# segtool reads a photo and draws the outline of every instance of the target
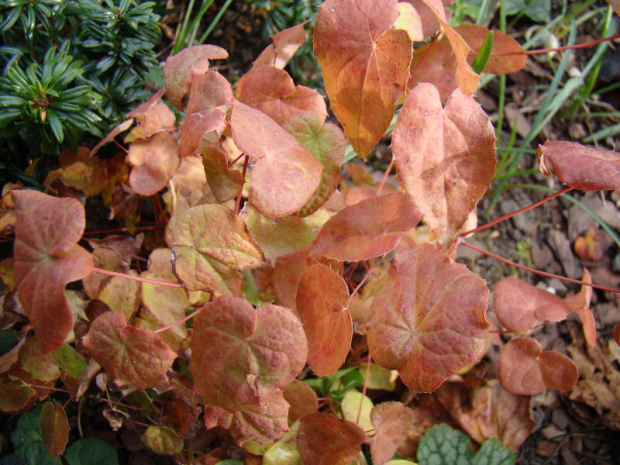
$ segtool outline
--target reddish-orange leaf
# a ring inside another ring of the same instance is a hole
[[[577,314],[581,321],[586,342],[587,342],[588,346],[593,347],[596,345],[596,322],[592,311],[590,308],[590,304],[593,290],[591,286],[584,285],[583,284],[579,293],[565,298],[564,301],[571,311],[575,312]],[[592,283],[591,275],[588,270],[584,268],[581,280],[587,283]]]
[[[260,400],[260,405],[250,407],[231,413],[221,408],[208,406],[205,410],[205,423],[208,429],[217,426],[228,429],[235,440],[240,445],[251,440],[264,444],[269,444],[283,436],[289,430],[287,419],[289,404],[285,401],[281,390],[275,389],[262,394]]]
[[[492,181],[496,163],[494,130],[488,116],[474,99],[456,89],[443,109],[437,88],[430,84],[423,83],[417,86],[407,99],[400,113],[394,129],[392,144],[396,167],[401,181],[405,189],[412,197],[414,203],[435,235],[438,243],[443,249],[452,243],[457,233]]]
[[[345,133],[359,156],[364,158],[384,134],[393,116],[396,100],[405,91],[412,54],[412,44],[405,30],[391,29],[398,16],[397,0],[386,0],[379,2],[372,0],[328,0],[319,7],[314,36],[314,52],[321,65],[326,88],[332,109],[344,128]]]
[[[317,264],[306,269],[299,284],[296,300],[296,309],[302,321],[308,342],[308,364],[317,376],[326,376],[332,374],[343,364],[350,349],[353,332],[350,312],[345,308],[349,295],[347,285],[339,275],[324,265]]]
[[[77,244],[81,237],[85,227],[85,211],[81,203],[75,199],[63,198],[56,198],[31,190],[12,191],[16,206],[17,223],[15,229],[16,238],[14,246],[14,271],[19,293],[19,299],[25,312],[32,324],[44,353],[48,353],[61,346],[73,327],[73,315],[65,294],[65,286],[69,283],[83,278],[92,272],[94,266],[91,254]]]
[[[494,297],[493,301],[495,313],[501,324],[507,329],[517,334],[524,334],[534,327],[541,319],[555,322],[564,320],[570,312],[569,307],[559,296],[513,277],[508,277],[499,281],[494,288]]]
[[[360,427],[353,423],[326,413],[312,413],[301,418],[296,442],[298,450],[304,465],[346,465],[358,455],[365,440],[365,433]]]
[[[176,355],[155,333],[127,325],[125,318],[120,312],[110,311],[99,316],[91,325],[89,332],[82,340],[85,348],[98,363],[120,383],[132,385],[138,389],[152,388],[168,384],[166,372],[171,367]]]
[[[242,188],[245,181],[242,174],[239,170],[229,169],[228,162],[226,155],[218,146],[211,145],[202,150],[202,160],[207,182],[214,196],[218,202],[223,203],[236,197]]]
[[[616,151],[596,149],[572,142],[558,141],[547,141],[538,147],[537,154],[540,171],[547,176],[552,176],[551,168],[560,181],[575,189],[590,191],[604,190],[608,189],[613,190],[620,188],[620,155]]]
[[[136,120],[138,124],[125,138],[125,143],[130,143],[142,139],[147,139],[157,132],[174,130],[175,120],[175,114],[170,110],[166,104],[160,101],[156,101],[151,105],[146,108],[144,112],[138,112],[134,110]]]
[[[431,83],[438,89],[441,102],[446,102],[450,96],[458,87],[455,79],[457,64],[450,43],[444,35],[436,41],[422,46],[415,49],[411,65],[411,76],[406,87],[412,90],[420,83],[424,82]]]
[[[36,395],[36,391],[26,383],[20,379],[3,374],[0,377],[0,411],[8,413],[16,412],[25,408]]]
[[[375,429],[375,434],[370,445],[372,459],[374,464],[382,465],[389,461],[394,455],[399,447],[406,442],[409,432],[417,418],[413,411],[400,402],[385,402],[374,407],[371,413],[371,419]]]
[[[526,65],[527,57],[519,43],[510,36],[498,30],[493,30],[493,48],[489,59],[483,70],[484,73],[503,74],[513,73],[522,69]],[[458,33],[467,43],[473,51],[468,57],[468,62],[472,63],[479,51],[489,30],[482,26],[471,24],[463,24],[454,28]],[[496,56],[496,55],[509,53],[512,55]]]
[[[488,304],[488,292],[485,281],[470,272],[465,265],[455,263],[440,250],[429,244],[424,244],[397,254],[391,265],[384,289],[373,301],[371,321],[368,330],[368,345],[375,361],[385,368],[398,370],[405,384],[411,389],[422,392],[430,392],[436,389],[443,381],[481,358],[486,350],[486,332],[488,325],[485,314]]]
[[[126,160],[133,165],[129,180],[130,185],[135,192],[144,196],[153,195],[166,186],[171,176],[179,166],[178,143],[178,136],[175,132],[161,131],[147,139],[134,141],[131,145]]]
[[[534,339],[523,337],[511,339],[503,348],[500,353],[498,372],[498,378],[503,387],[514,394],[523,395],[538,395],[547,388],[559,389],[564,392],[568,392],[576,382],[579,375],[577,367],[569,358],[555,351],[542,351],[542,346]]]
[[[164,67],[164,74],[166,85],[166,92],[169,99],[179,110],[182,110],[182,100],[190,87],[195,74],[204,74],[209,68],[209,59],[224,59],[228,57],[228,53],[223,49],[214,45],[199,45],[185,49],[179,53],[168,58]]]
[[[260,110],[281,125],[293,116],[309,111],[318,115],[322,123],[327,116],[327,112],[324,98],[315,90],[302,86],[296,86],[287,72],[274,66],[255,67],[243,76],[236,85],[236,95],[238,100],[252,107]]]
[[[614,327],[613,334],[615,342],[619,345],[620,345],[620,322],[618,322]]]
[[[239,102],[235,102],[231,116],[232,136],[235,143],[245,154],[258,161],[251,167],[251,175],[249,201],[259,212],[267,216],[276,217],[291,214],[302,208],[311,199],[321,180],[322,165],[317,162],[312,153],[274,121],[262,112]]]
[[[59,402],[54,401],[46,402],[43,406],[40,419],[41,433],[43,443],[48,454],[52,460],[64,452],[68,441],[70,428],[69,427],[67,416],[62,406]]]
[[[245,300],[232,297],[223,297],[208,304],[195,319],[191,344],[192,355],[190,369],[195,379],[195,390],[209,406],[222,408],[231,413],[260,406],[262,397],[269,392],[284,386],[298,375],[306,363],[307,355],[307,344],[301,323],[288,308],[270,305],[255,309]]]
[[[174,229],[172,243],[174,273],[188,290],[202,290],[211,292],[217,295],[241,295],[242,278],[238,271],[259,267],[264,261],[262,253],[248,233],[242,220],[225,206],[212,204],[193,207],[182,214]]]
[[[574,247],[575,252],[580,259],[591,261],[600,261],[604,257],[605,247],[603,242],[604,236],[601,230],[591,227],[588,231],[585,236],[580,236],[575,240]]]
[[[304,29],[305,22],[283,30],[271,37],[273,43],[266,48],[253,63],[254,68],[259,66],[266,65],[274,66],[278,68],[283,69],[294,54],[306,41],[306,33]]]
[[[312,245],[310,256],[321,256],[333,259],[347,261],[357,261],[384,255],[394,249],[401,240],[401,234],[415,226],[419,220],[419,215],[407,194],[398,192],[368,199],[343,209],[328,220]]]
[[[284,399],[291,405],[288,414],[288,419],[289,423],[293,423],[298,419],[307,414],[318,412],[318,399],[315,391],[307,384],[301,381],[294,379],[283,388]]]

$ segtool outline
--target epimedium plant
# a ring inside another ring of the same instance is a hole
[[[533,427],[529,412],[529,398],[550,388],[569,392],[580,377],[575,363],[562,353],[546,349],[528,334],[541,322],[561,322],[573,312],[581,319],[588,344],[597,344],[589,302],[593,285],[585,270],[580,293],[563,299],[515,278],[502,279],[493,289],[492,311],[503,328],[514,336],[501,346],[497,380],[459,379],[483,358],[492,342],[487,282],[453,259],[457,247],[472,247],[467,237],[519,212],[475,228],[467,222],[492,180],[496,161],[494,132],[490,119],[473,97],[480,77],[469,64],[487,50],[475,67],[494,73],[514,72],[524,65],[527,57],[516,41],[500,33],[477,26],[450,27],[442,3],[431,0],[419,2],[328,0],[318,9],[313,50],[320,63],[331,108],[344,129],[328,121],[325,100],[316,90],[296,85],[283,68],[305,39],[302,25],[278,33],[234,89],[209,63],[227,57],[225,50],[211,45],[192,46],[165,61],[165,87],[133,111],[92,150],[65,151],[45,182],[53,191],[101,197],[114,218],[126,218],[128,229],[138,233],[138,197],[152,197],[163,238],[150,246],[146,271],[138,256],[145,240],[143,234],[86,239],[86,212],[81,201],[8,186],[2,198],[5,224],[15,228],[14,258],[3,261],[5,334],[13,343],[0,359],[0,410],[20,413],[51,396],[60,381],[73,400],[101,389],[111,404],[106,417],[114,429],[131,420],[127,408],[139,406],[148,419],[141,439],[156,453],[172,455],[181,463],[215,463],[228,458],[191,447],[199,420],[208,428],[224,427],[249,456],[262,456],[263,463],[363,463],[362,447],[367,443],[374,464],[409,462],[430,460],[438,443],[449,441],[465,463],[488,463],[489,454],[511,464],[513,456],[500,445],[517,450]],[[572,190],[619,189],[618,154],[563,141],[547,141],[537,152],[542,173],[555,175],[567,187],[543,201]],[[461,413],[457,423],[483,448],[475,455],[462,435],[440,428],[412,448],[425,431],[417,412],[401,402],[372,403],[366,389],[393,389],[395,373],[412,392],[433,392],[448,411]],[[348,141],[363,160],[387,130],[399,105],[391,143],[399,185],[382,181],[379,185],[347,186],[339,178]],[[53,403],[41,424],[42,441],[51,458],[63,453],[69,436],[55,437],[55,431],[68,429],[68,418],[61,404]],[[486,420],[468,418],[455,402],[464,394],[476,405],[487,402],[490,413]],[[98,160],[98,150],[124,133],[125,153]],[[360,262],[366,271],[362,279],[350,278]],[[185,117],[179,122],[162,97]],[[432,34],[435,38],[426,45],[411,47]],[[416,228],[422,220],[431,234]],[[276,461],[285,452],[289,462]]]

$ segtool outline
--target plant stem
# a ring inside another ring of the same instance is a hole
[[[381,182],[378,187],[376,195],[379,196],[390,173],[394,165],[394,159],[393,157],[388,167],[385,172]]]
[[[152,332],[156,333],[160,333],[180,324],[181,324],[197,315],[204,307],[204,305],[199,308],[182,319],[166,326],[160,328]]]
[[[616,35],[609,37],[596,40],[583,44],[572,45],[548,49],[526,50],[519,52],[507,52],[492,54],[493,57],[503,56],[522,55],[531,55],[542,54],[567,50],[572,50],[576,49],[589,48],[593,46],[604,42],[611,41],[615,40],[620,38],[620,34],[616,34]]]
[[[120,277],[128,279],[147,283],[152,284],[178,288],[184,288],[181,284],[177,283],[173,283],[160,281],[126,274],[117,272],[110,271],[102,269],[95,267],[94,271],[99,273],[116,277]]]
[[[243,184],[242,186],[236,200],[235,207],[235,214],[238,215],[240,210],[240,206],[243,192]],[[242,173],[242,177],[245,181],[249,160],[249,156],[245,155],[244,163]]]

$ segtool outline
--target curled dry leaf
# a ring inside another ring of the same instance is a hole
[[[224,59],[228,58],[228,53],[223,48],[213,45],[200,45],[187,48],[173,56],[167,58],[164,68],[164,74],[166,86],[166,93],[169,99],[179,110],[183,110],[182,99],[190,88],[194,75],[199,74],[204,74],[209,68],[209,60],[218,59]]]
[[[541,319],[554,322],[563,321],[571,311],[566,302],[557,295],[513,277],[507,277],[499,281],[495,286],[493,291],[494,295],[493,303],[496,316],[504,327],[515,334],[525,334],[535,326]]]
[[[310,256],[320,256],[337,260],[348,261],[357,261],[384,255],[393,250],[401,240],[402,233],[412,228],[418,223],[420,217],[407,194],[400,192],[371,198],[345,208],[328,220],[312,245],[310,251]]]
[[[350,349],[353,333],[351,315],[346,306],[349,295],[348,288],[341,276],[324,265],[316,264],[306,269],[299,284],[296,300],[296,309],[301,319],[308,342],[308,364],[317,376],[326,376],[332,374],[343,364]]]
[[[345,465],[355,458],[360,451],[365,439],[364,431],[355,424],[326,413],[312,413],[301,418],[297,438],[297,446],[301,458],[306,465]]]
[[[254,409],[262,406],[267,396],[286,385],[301,372],[307,360],[307,344],[301,323],[290,310],[279,306],[269,305],[255,309],[245,300],[232,297],[223,297],[206,305],[194,321],[192,341],[190,345],[192,353],[190,369],[195,379],[195,390],[209,407],[218,407],[232,414],[245,409]]]
[[[305,22],[283,30],[271,37],[273,44],[270,44],[258,57],[253,64],[254,68],[264,65],[274,66],[278,68],[283,69],[294,54],[306,41],[306,33],[304,29]]]
[[[81,203],[74,199],[56,198],[31,190],[12,191],[15,202],[17,223],[15,229],[16,238],[14,246],[14,268],[20,301],[26,315],[30,320],[45,353],[49,353],[61,346],[73,327],[73,315],[65,294],[65,286],[69,283],[83,278],[92,272],[94,267],[92,255],[77,244],[81,237],[85,227],[85,211]]]
[[[620,154],[610,150],[603,150],[591,148],[577,143],[561,141],[547,141],[542,145],[538,146],[537,154],[540,171],[547,176],[551,176],[553,171],[560,181],[575,189],[590,191],[604,190],[608,189],[613,190],[620,188]]]
[[[231,129],[234,142],[247,156],[257,160],[251,169],[249,201],[262,214],[273,217],[284,216],[298,211],[308,202],[315,192],[321,180],[322,166],[306,148],[267,115],[240,102],[235,102],[231,117]]]
[[[110,311],[99,316],[91,325],[89,332],[82,340],[85,348],[96,361],[120,383],[131,385],[138,389],[145,389],[157,387],[168,383],[166,373],[176,358],[176,354],[155,333],[127,325],[125,318],[120,312]]]
[[[564,301],[570,310],[577,314],[582,324],[585,339],[589,347],[594,347],[596,344],[596,322],[592,311],[590,308],[590,304],[593,290],[591,286],[584,285],[583,284],[579,293],[565,298]],[[592,283],[591,275],[588,270],[584,268],[581,280],[587,283]]]
[[[359,156],[364,158],[384,134],[389,125],[394,113],[396,101],[404,91],[408,77],[412,51],[411,42],[406,31],[391,29],[398,17],[397,0],[385,0],[381,2],[370,0],[328,0],[320,6],[316,22],[314,38],[314,52],[321,65],[326,89],[332,109],[344,128],[345,133]]]
[[[495,135],[489,117],[474,99],[456,90],[443,108],[436,88],[431,84],[424,83],[417,86],[408,97],[400,113],[394,129],[392,145],[396,168],[405,190],[412,196],[414,204],[435,235],[437,243],[444,249],[452,244],[456,235],[492,181],[496,162],[495,155]]]
[[[188,210],[181,215],[173,232],[172,244],[174,273],[189,291],[199,290],[208,291],[218,295],[242,295],[242,278],[238,271],[257,267],[264,263],[263,255],[248,233],[242,220],[225,206],[212,204],[214,205],[199,205]]]
[[[64,185],[83,191],[87,198],[94,196],[102,192],[106,187],[108,183],[108,176],[106,163],[95,157],[90,157],[90,149],[80,146],[75,154],[71,149],[64,149],[60,155],[59,162],[61,167],[50,172],[46,178],[44,185],[49,186],[54,179],[60,179]]]
[[[487,350],[486,333],[488,326],[485,314],[488,304],[488,291],[485,281],[470,272],[466,266],[454,262],[442,252],[430,244],[422,244],[410,250],[397,254],[390,267],[383,292],[373,299],[372,314],[368,330],[368,346],[376,362],[385,368],[398,370],[403,381],[410,389],[422,392],[430,392],[436,389],[443,381],[481,358]]]
[[[536,395],[548,388],[558,389],[563,392],[569,392],[577,381],[579,374],[577,367],[572,360],[556,351],[542,351],[542,347],[535,339],[524,337],[519,337],[510,340],[501,350],[499,359],[498,378],[501,384],[506,390],[519,395]]]

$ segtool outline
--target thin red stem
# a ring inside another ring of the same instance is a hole
[[[114,139],[111,140],[126,154],[128,153],[128,149],[127,149],[123,146],[117,141]]]
[[[182,284],[177,283],[173,283],[160,281],[121,273],[117,272],[110,271],[103,269],[95,267],[94,271],[99,273],[117,277],[120,277],[132,280],[153,284],[171,287],[179,288],[183,288]]]
[[[472,245],[461,239],[458,244],[460,244],[507,264],[542,276],[553,278],[572,283],[577,284],[615,293],[620,294],[620,289],[616,289],[598,285],[579,280],[568,278],[563,276],[534,269],[511,261],[485,250]]]
[[[205,306],[201,306],[201,307],[188,315],[182,319],[168,325],[160,328],[154,331],[154,333],[159,333],[167,330],[173,327],[181,324],[197,315],[204,307]]]
[[[379,184],[376,195],[379,196],[391,171],[394,165],[394,159],[393,157],[388,167],[385,172],[380,184]]]
[[[230,168],[246,154],[243,153],[240,155],[234,160],[228,164],[228,168]]]
[[[458,235],[458,237],[463,238],[469,235],[480,231],[488,228],[496,224],[519,214],[525,212],[538,206],[552,199],[568,192],[572,190],[571,186],[564,189],[548,196],[541,200],[530,205],[515,211],[502,216],[494,220],[476,228],[465,232]]]
[[[243,186],[242,186],[236,200],[235,209],[235,214],[238,215],[240,210],[241,202],[243,191]],[[249,158],[246,154],[244,161],[243,169],[242,172],[242,176],[245,181],[245,179],[248,165],[249,161]]]
[[[367,384],[370,374],[370,370],[371,360],[372,360],[370,351],[368,352],[366,372],[362,392],[362,396],[358,410],[357,416],[356,423],[359,424],[359,422],[363,405],[363,401],[367,391]]]
[[[412,70],[411,71],[410,75],[413,75],[422,64],[433,47],[437,41],[439,37],[440,34],[436,34],[429,46],[425,51],[424,55],[421,58],[414,69]]]
[[[128,228],[116,228],[118,229],[99,230],[91,231],[87,231],[83,233],[84,236],[89,235],[104,234],[108,234],[118,232],[129,232]],[[140,231],[155,230],[159,229],[155,226],[140,226],[142,227],[137,227],[136,226],[135,231]]]
[[[492,53],[491,57],[507,56],[518,55],[530,55],[543,54],[553,52],[576,49],[589,48],[598,44],[608,41],[612,41],[620,38],[620,34],[616,34],[616,35],[606,38],[595,40],[584,44],[580,44],[547,49],[542,49],[514,52]]]
[[[359,291],[359,290],[365,283],[372,273],[368,269],[364,277],[349,296],[345,305],[345,308],[348,308],[352,299]]]

